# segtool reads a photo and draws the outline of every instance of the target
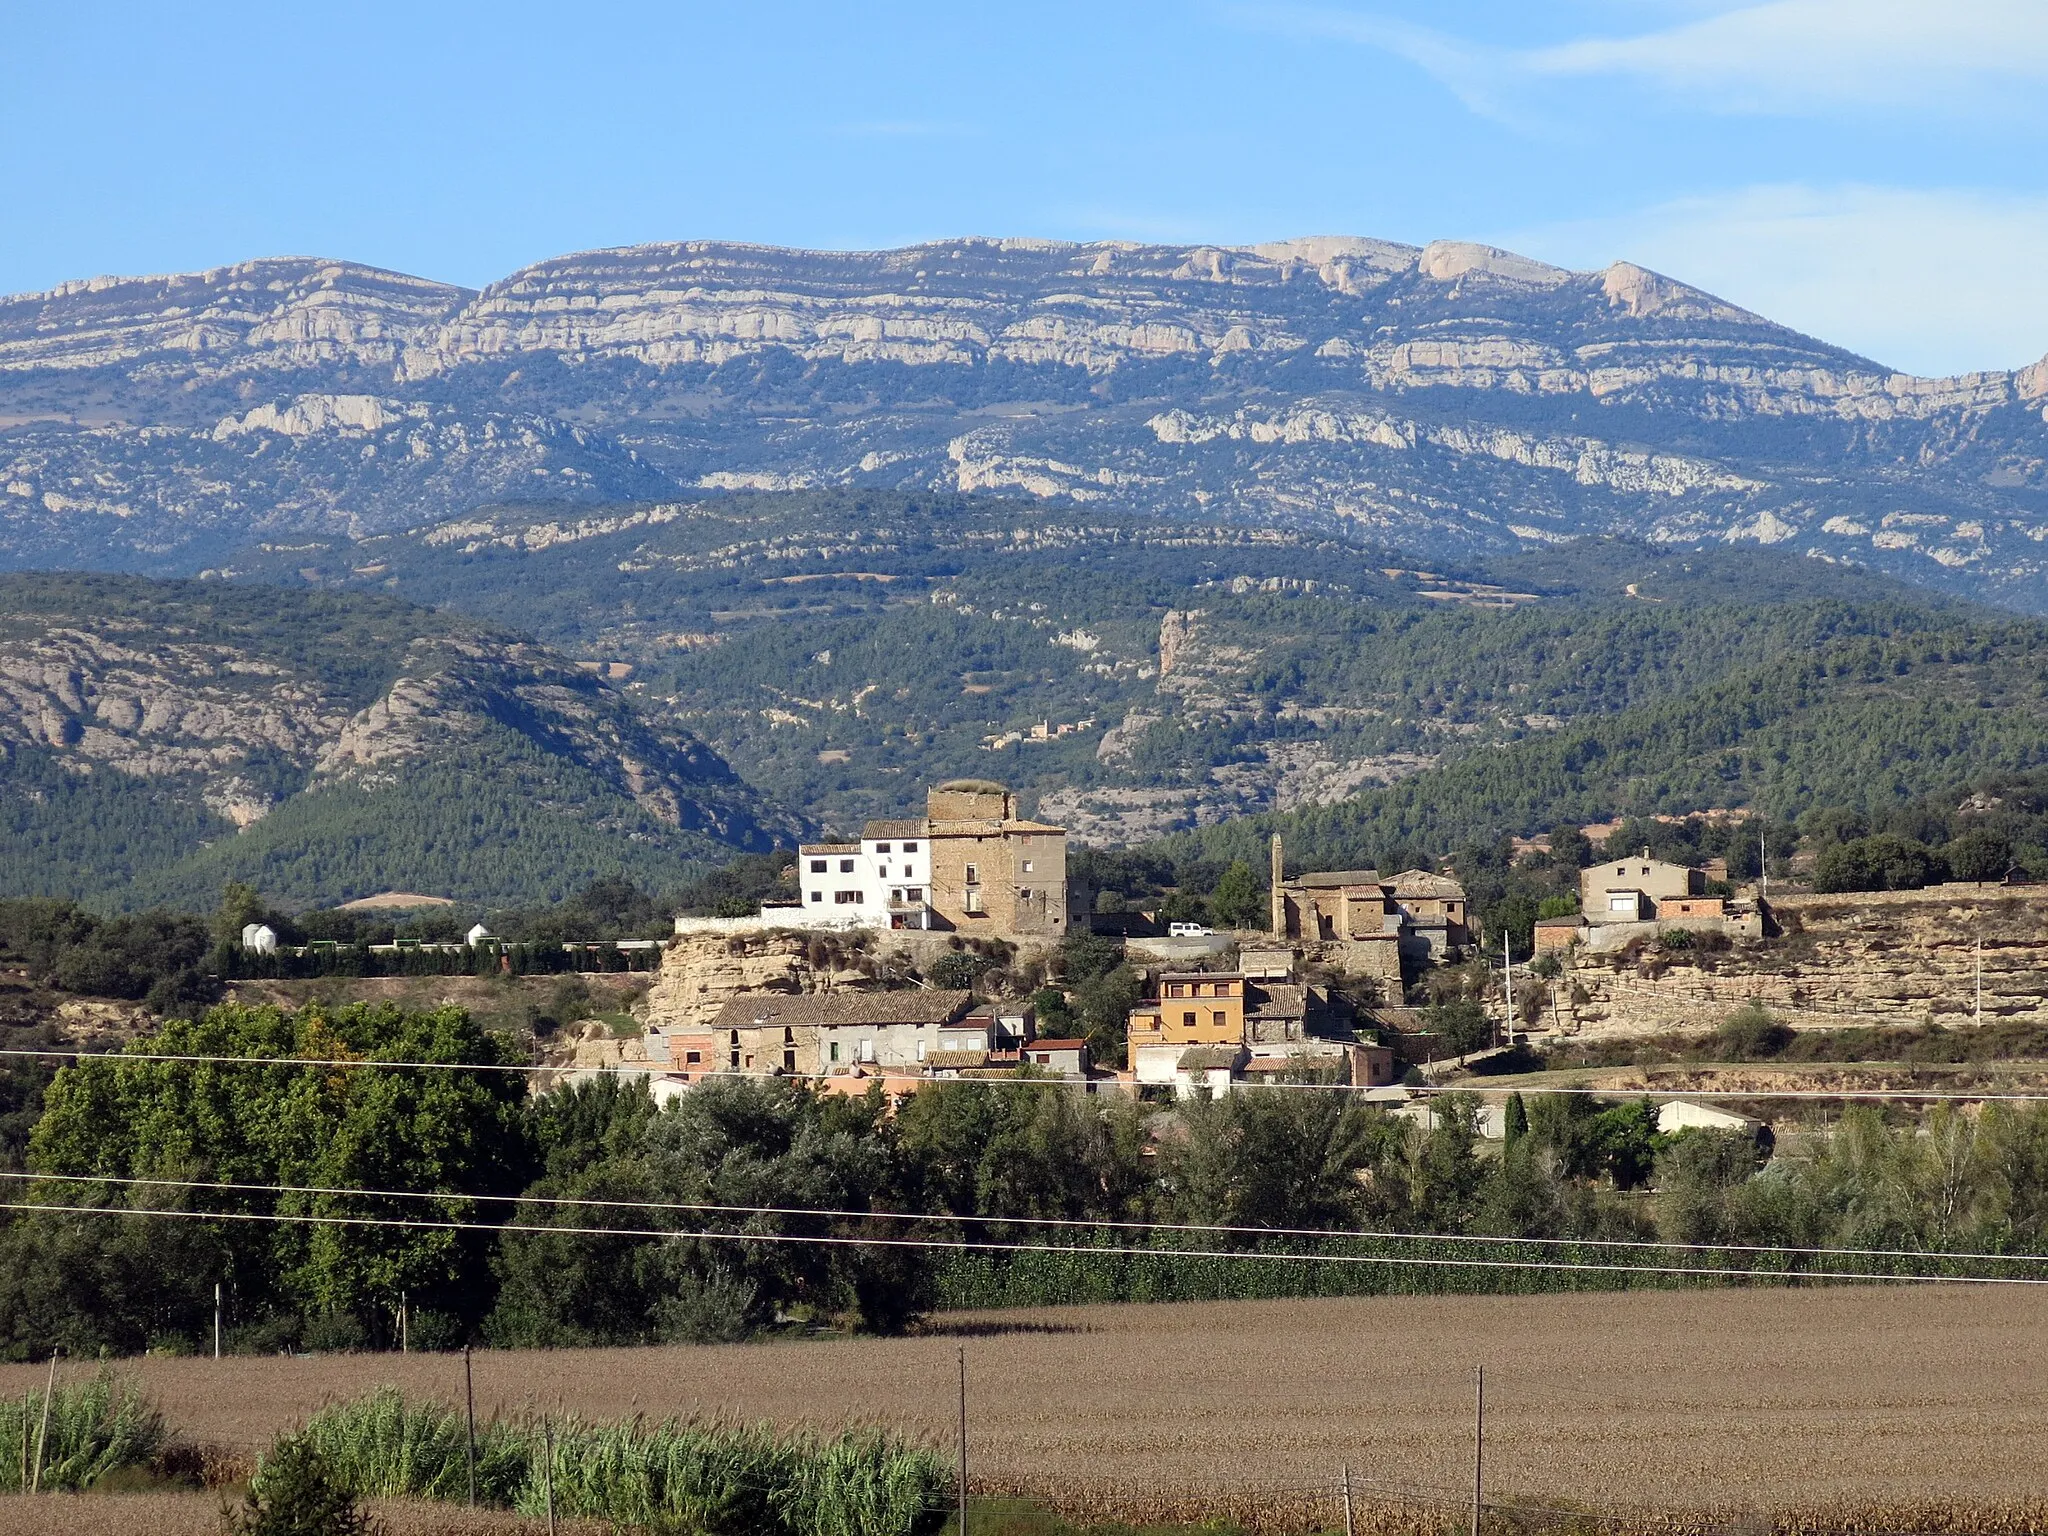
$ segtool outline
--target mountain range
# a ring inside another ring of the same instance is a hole
[[[1011,495],[1024,522],[1077,509],[1337,533],[1431,560],[1496,556],[1593,533],[1679,544],[1750,543],[1875,569],[1910,582],[2030,611],[2048,609],[2041,573],[2048,522],[2048,365],[1939,380],[1908,377],[1627,262],[1581,274],[1484,246],[1330,237],[1234,248],[964,239],[875,253],[826,253],[696,241],[587,253],[542,262],[476,291],[338,261],[275,258],[178,277],[98,278],[0,301],[0,559],[17,568],[65,566],[183,575],[236,566],[251,547],[420,529],[484,505],[660,502],[732,491],[828,488]]]
[[[382,597],[111,576],[20,574],[0,576],[0,854],[6,894],[70,895],[134,907],[163,901],[205,910],[228,880],[245,880],[292,904],[340,900],[395,888],[499,903],[567,895],[595,877],[627,873],[654,887],[675,883],[702,861],[791,840],[797,823],[770,811],[701,740],[650,720],[591,669],[499,628]]]

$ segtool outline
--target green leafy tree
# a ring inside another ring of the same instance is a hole
[[[457,1008],[414,1013],[391,1005],[356,1005],[330,1013],[312,1005],[298,1013],[221,1004],[194,1020],[175,1020],[135,1044],[139,1055],[311,1058],[336,1065],[244,1065],[114,1058],[79,1063],[56,1074],[30,1144],[30,1163],[40,1173],[188,1179],[338,1190],[446,1192],[439,1200],[398,1199],[371,1194],[274,1195],[257,1190],[191,1192],[194,1207],[244,1213],[376,1218],[435,1216],[489,1223],[498,1211],[468,1199],[468,1194],[515,1193],[525,1181],[530,1154],[520,1075],[488,1069],[512,1058]],[[224,1223],[220,1272],[248,1307],[278,1307],[302,1317],[349,1315],[381,1338],[403,1290],[414,1306],[472,1320],[480,1310],[489,1239],[480,1232],[329,1224]],[[353,1067],[349,1063],[378,1060],[443,1063],[457,1070]]]
[[[1510,1094],[1504,1110],[1503,1127],[1505,1144],[1512,1146],[1522,1140],[1529,1133],[1529,1120],[1526,1103],[1521,1093],[1517,1091]]]
[[[1265,927],[1269,916],[1267,892],[1247,862],[1238,860],[1232,862],[1219,881],[1210,899],[1210,906],[1218,922],[1228,927],[1244,929]]]

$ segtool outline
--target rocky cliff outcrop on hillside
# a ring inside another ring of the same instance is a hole
[[[861,984],[867,979],[856,966],[856,957],[795,932],[751,935],[690,934],[676,937],[667,947],[658,977],[647,996],[644,1011],[646,1023],[667,1030],[687,1030],[708,1026],[729,999],[748,993],[808,993]]]
[[[1776,907],[1788,931],[1783,938],[1705,958],[1686,952],[1580,963],[1551,987],[1538,1029],[1557,1027],[1587,1039],[1711,1030],[1735,1009],[1756,1001],[1798,1029],[1919,1026],[1931,1020],[1952,1028],[1973,1022],[1981,973],[1984,1022],[2048,1023],[2048,890],[1987,886],[1837,897],[1795,897]]]
[[[1592,531],[1772,543],[2038,606],[2048,467],[2048,366],[1935,381],[1902,375],[1627,262],[1588,274],[1457,241],[1415,246],[1336,237],[1235,248],[967,239],[865,254],[688,242],[585,253],[542,262],[475,292],[336,261],[267,261],[172,278],[100,279],[0,301],[0,534],[7,560],[196,569],[252,536],[413,526],[495,500],[615,501],[702,490],[865,484],[984,491],[1300,524],[1350,519],[1421,551],[1495,550]]]

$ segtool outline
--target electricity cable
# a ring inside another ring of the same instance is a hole
[[[535,1235],[645,1238],[809,1246],[906,1249],[974,1253],[1039,1253],[1256,1262],[1303,1262],[1410,1268],[1433,1266],[1477,1269],[1765,1280],[1799,1279],[1968,1285],[2048,1286],[2048,1277],[1875,1273],[1790,1274],[1753,1268],[1620,1265],[1550,1260],[1331,1254],[1213,1249],[1161,1249],[1131,1246],[1084,1247],[1062,1244],[1006,1242],[984,1243],[896,1237],[665,1230],[645,1228],[560,1226],[530,1223],[491,1223],[445,1219],[328,1215],[309,1213],[212,1212],[126,1207],[81,1206],[39,1202],[8,1205],[5,1210],[59,1214],[444,1231],[515,1232]]]
[[[1365,1229],[1278,1227],[1111,1218],[1072,1218],[826,1208],[449,1191],[426,1191],[177,1179],[164,1177],[0,1171],[0,1179],[31,1183],[47,1181],[257,1194],[403,1199],[738,1216],[775,1216],[1043,1227],[1061,1229],[1144,1231],[1273,1238],[1288,1237],[1361,1241],[1570,1247],[1826,1258],[1880,1258],[2022,1264],[2048,1262],[2048,1254],[1702,1243],[1562,1237],[1498,1236],[1464,1233],[1423,1233]],[[1075,1252],[1104,1251],[1073,1245]]]
[[[2048,1092],[1950,1091],[1902,1089],[1700,1089],[1650,1086],[1496,1085],[1469,1083],[1400,1085],[1405,1094],[1495,1096],[1518,1092],[1533,1096],[1585,1096],[1615,1099],[1650,1097],[1735,1100],[1894,1101],[1980,1103],[2048,1103]],[[244,1056],[15,1048],[0,1048],[0,1056],[81,1062],[95,1061],[247,1066],[559,1074],[590,1071],[622,1077],[662,1077],[678,1071],[655,1064],[621,1063],[594,1069],[550,1065],[281,1056]],[[1097,1089],[1117,1091],[1172,1085],[1132,1083],[1119,1079],[1002,1076],[955,1079],[930,1078],[904,1073],[898,1078],[934,1086],[973,1083],[996,1087]],[[736,1080],[817,1083],[860,1081],[845,1074],[744,1071],[720,1071],[701,1074],[691,1086],[713,1081]],[[1334,1082],[1275,1082],[1245,1085],[1269,1090],[1362,1093],[1390,1091]],[[885,1084],[884,1076],[867,1080]]]

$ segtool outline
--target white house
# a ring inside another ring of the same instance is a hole
[[[493,939],[494,937],[483,923],[479,922],[467,931],[466,942],[470,947],[475,947],[482,943]]]
[[[1763,1128],[1765,1122],[1732,1111],[1685,1100],[1671,1100],[1659,1106],[1657,1114],[1657,1131],[1669,1135],[1685,1130],[1739,1131],[1753,1135]]]
[[[266,923],[252,923],[244,926],[241,932],[241,946],[244,951],[260,954],[275,954],[278,948],[279,940],[276,931]]]
[[[868,821],[859,841],[802,845],[798,852],[798,871],[805,926],[923,929],[929,926],[930,845],[923,821]]]

